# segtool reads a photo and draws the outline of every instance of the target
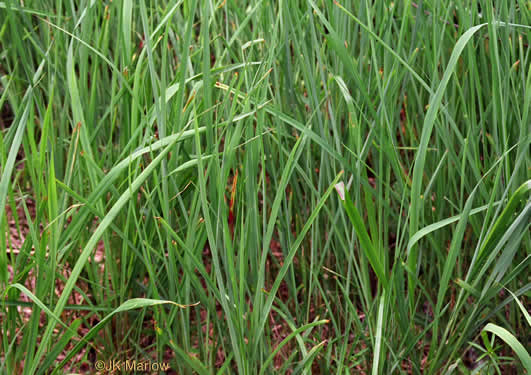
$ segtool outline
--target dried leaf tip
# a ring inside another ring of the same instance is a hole
[[[344,201],[345,199],[345,186],[343,180],[335,185],[335,188],[339,195],[341,200]]]

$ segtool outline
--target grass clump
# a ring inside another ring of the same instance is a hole
[[[458,373],[530,373],[529,332],[530,195],[531,9],[527,1],[502,2],[338,2],[325,0],[265,1],[62,1],[21,2],[10,0],[0,3],[0,226],[5,234],[0,237],[0,374],[94,372],[103,360],[169,365],[172,373],[310,373],[435,374]]]

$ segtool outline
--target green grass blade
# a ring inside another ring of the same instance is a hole
[[[411,238],[418,230],[420,218],[424,198],[421,195],[422,178],[424,174],[427,150],[438,111],[441,105],[444,93],[457,64],[459,57],[467,44],[477,31],[478,31],[487,24],[482,24],[469,29],[460,37],[453,50],[442,79],[435,93],[430,99],[429,107],[424,120],[420,142],[415,158],[415,162],[413,170],[412,186],[410,200],[411,204],[410,215],[410,224],[409,229]],[[412,246],[408,255],[408,265],[410,269],[414,270],[418,269],[418,250],[416,246]],[[414,301],[415,282],[410,276],[408,282],[410,309],[413,309]]]
[[[492,323],[488,323],[483,330],[484,331],[493,333],[499,337],[512,348],[519,358],[527,372],[530,373],[531,371],[531,357],[525,348],[514,336],[514,335],[504,328],[499,326]]]
[[[363,220],[357,209],[353,203],[343,182],[335,186],[344,207],[352,224],[360,242],[362,249],[384,289],[387,289],[388,283],[388,279],[382,263],[380,253],[375,246],[368,233]]]

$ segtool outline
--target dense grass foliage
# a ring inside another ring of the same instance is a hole
[[[4,234],[0,236],[0,374],[91,373],[97,360],[166,361],[176,374],[365,373],[369,374],[530,373],[529,334],[531,142],[531,3],[527,1],[441,1],[223,0],[6,1],[0,3],[0,225]]]

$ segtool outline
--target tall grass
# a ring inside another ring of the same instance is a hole
[[[251,1],[116,1],[0,1],[0,155],[1,159],[0,204],[0,288],[3,293],[0,314],[0,374],[94,372],[96,360],[167,361],[175,373],[304,373],[371,374],[530,373],[529,338],[530,195],[531,9],[528,1],[499,2],[378,1],[337,2],[329,0]]]

